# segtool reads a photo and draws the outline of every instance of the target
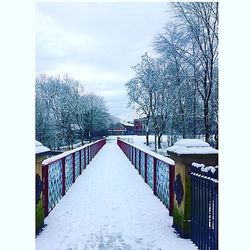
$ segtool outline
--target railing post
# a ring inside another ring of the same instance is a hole
[[[62,158],[62,196],[66,195],[65,194],[66,187],[65,184],[65,178],[66,180],[65,171],[65,158],[66,157]]]
[[[48,201],[48,165],[44,165],[43,167],[42,165],[43,185],[43,201],[44,213],[44,217],[48,216],[48,204],[49,206]]]
[[[133,151],[134,149],[131,145],[131,162],[133,166],[133,157],[134,159],[133,154],[134,156]]]
[[[135,147],[134,151],[135,149],[135,153],[134,166],[136,170],[136,163],[137,155],[137,151]]]
[[[173,216],[174,200],[174,188],[175,172],[175,166],[173,165],[169,165],[169,215],[172,216]]]
[[[144,172],[145,177],[145,181],[147,184],[147,153],[145,153],[144,162],[144,168],[145,174]]]
[[[205,215],[206,221],[205,219],[206,223],[205,225],[206,231],[205,235],[206,239],[206,243],[207,249],[210,244],[209,239],[209,225],[208,227],[209,223],[209,180],[207,179],[205,179],[206,197],[206,210]]]
[[[76,182],[75,181],[75,153],[73,153],[72,156],[73,160],[72,158],[72,172],[73,170],[72,174],[73,172],[73,178],[72,183]]]
[[[157,180],[157,160],[154,156],[153,158],[153,189],[154,195],[158,196],[157,195],[157,182],[156,184]]]
[[[200,247],[201,243],[201,229],[200,225],[201,217],[201,209],[197,209],[198,213],[197,211],[197,246]],[[201,190],[201,178],[197,178],[197,205],[200,205],[201,199],[202,201]]]
[[[138,169],[140,176],[141,174],[141,151],[139,149],[139,164]]]
[[[81,150],[79,150],[79,170],[80,174],[78,175],[81,175],[82,171],[82,166],[81,168],[82,163],[81,158]]]
[[[192,163],[194,162],[212,165],[218,165],[218,151],[212,148],[206,143],[197,140],[191,141],[195,139],[190,139],[187,141],[181,141],[178,143],[183,143],[183,147],[179,150],[175,146],[168,148],[167,152],[172,160],[175,162],[174,198],[173,221],[173,226],[182,238],[191,238],[192,233],[191,214],[192,203],[191,198],[191,181],[190,172]],[[198,180],[199,189],[197,194],[199,203],[197,220],[201,221],[201,225],[193,230],[197,229],[197,241],[198,247],[204,247],[204,241],[205,233],[204,229],[205,217],[202,211],[202,208],[205,208],[205,203],[201,201],[205,198],[202,196],[204,191],[202,190],[203,184],[203,180]]]
[[[88,146],[88,166],[90,162],[90,146]]]
[[[218,211],[219,213],[218,208],[218,183],[214,183],[214,211],[215,215],[214,213],[214,230],[215,228],[214,233],[214,249],[218,249]]]
[[[84,169],[86,169],[86,148],[84,148]]]

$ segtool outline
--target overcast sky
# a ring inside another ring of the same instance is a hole
[[[54,3],[37,3],[36,7],[36,74],[45,73],[49,75],[63,74],[66,73],[83,84],[86,92],[92,92],[105,98],[110,113],[119,118],[126,121],[136,118],[136,114],[131,108],[127,108],[128,98],[126,93],[125,82],[131,79],[134,74],[131,66],[136,64],[140,61],[140,57],[147,51],[152,54],[152,45],[153,39],[158,33],[163,31],[164,24],[168,21],[168,7],[166,3]]]

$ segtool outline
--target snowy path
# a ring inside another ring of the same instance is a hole
[[[168,217],[168,211],[158,198],[154,196],[150,188],[146,185],[141,177],[128,160],[116,144],[115,141],[106,144],[92,161],[85,171],[75,182],[67,193],[48,216],[45,221],[47,225],[43,232],[36,239],[36,250],[85,250],[92,249],[115,250],[182,250],[197,249],[190,240],[178,238],[172,227],[172,217]]]

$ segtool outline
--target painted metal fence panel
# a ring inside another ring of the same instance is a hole
[[[154,183],[153,184],[154,172],[153,164],[154,160],[153,157],[151,155],[147,154],[147,182],[152,189],[153,189]]]
[[[172,215],[173,211],[174,193],[174,164],[172,165],[168,164],[173,160],[168,161],[162,158],[162,156],[155,154],[155,153],[138,148],[122,140],[118,139],[117,142],[118,145],[122,150],[128,158],[138,171],[145,181],[152,189],[154,193],[163,203],[169,210],[169,215],[173,216]]]
[[[60,160],[53,163],[48,166],[48,195],[49,193],[48,200],[48,212],[50,212],[62,197],[62,161]]]
[[[43,167],[42,171],[43,177],[43,203],[45,218],[49,213],[66,193],[74,182],[77,177],[81,174],[83,170],[89,162],[89,153],[91,152],[91,157],[93,158],[105,144],[107,140],[103,139],[89,145],[83,146],[78,149],[72,150],[53,157],[47,159],[43,161]],[[90,147],[92,151],[89,151]]]
[[[86,151],[86,164],[89,164],[89,148],[87,146]]]
[[[211,171],[211,167],[206,167],[201,165],[197,167],[198,163],[191,166],[191,214],[192,232],[191,239],[199,249],[204,250],[218,250],[218,168],[213,168],[212,167],[213,171]]]
[[[73,182],[73,167],[72,169],[73,163],[73,158],[72,154],[66,157],[65,166],[65,175],[66,181],[65,179],[66,188],[66,192],[68,191]]]
[[[132,156],[133,159],[132,164],[135,165],[135,148],[133,146],[133,158]]]
[[[145,163],[144,165],[145,159],[145,153],[141,151],[141,157],[140,172],[141,176],[145,179]]]
[[[77,178],[80,174],[80,151],[79,151],[75,153],[75,178]]]
[[[85,167],[85,163],[84,159],[85,159],[84,149],[82,149],[81,152],[81,172],[83,171]],[[82,173],[80,173],[80,174],[81,174]]]
[[[169,185],[170,180],[169,176],[170,172],[168,167],[165,165],[167,165],[166,163],[159,160],[157,160],[157,170],[156,174],[157,184],[156,186],[157,194],[161,201],[162,201],[168,208],[170,204],[169,203],[170,198]]]
[[[139,151],[140,150],[136,149],[136,162],[135,166],[138,171],[139,169]]]
[[[130,149],[129,160],[132,162],[133,148],[134,147],[129,147]]]

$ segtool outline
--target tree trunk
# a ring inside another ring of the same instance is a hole
[[[70,140],[68,135],[67,137],[67,145],[69,151],[70,149]]]
[[[92,140],[92,135],[90,130],[89,132],[89,140],[90,144]]]
[[[146,132],[146,145],[149,146],[149,132]]]
[[[162,132],[161,131],[158,135],[158,149],[162,148],[161,145]]]
[[[217,123],[216,127],[214,139],[215,139],[215,148],[218,149],[219,148],[219,144],[218,131],[218,125]]]
[[[209,142],[209,129],[208,114],[209,110],[208,105],[208,103],[205,103],[204,106],[204,118],[205,134],[205,141],[208,142]]]
[[[157,152],[157,133],[155,133],[155,152]]]
[[[218,132],[215,136],[215,144],[216,142],[215,148],[218,149],[219,147],[219,143]]]
[[[195,140],[196,136],[196,90],[195,88],[194,94],[194,98],[193,113],[193,137]]]
[[[146,125],[146,145],[149,146],[149,116],[147,116]]]

